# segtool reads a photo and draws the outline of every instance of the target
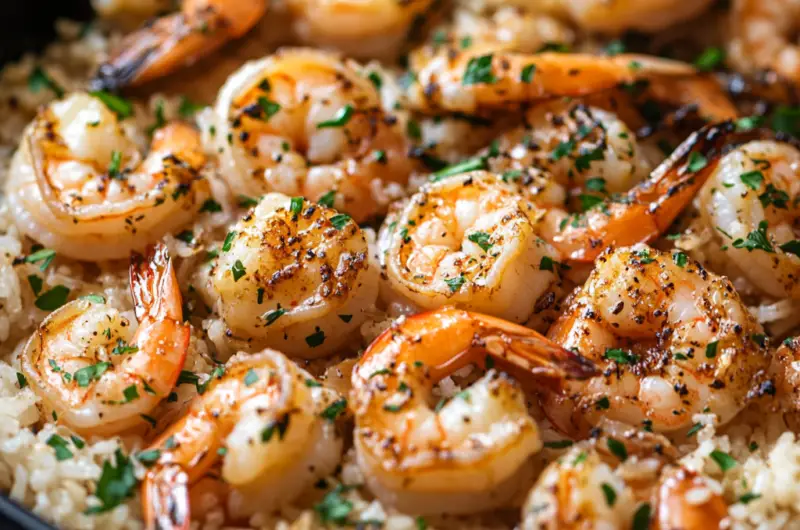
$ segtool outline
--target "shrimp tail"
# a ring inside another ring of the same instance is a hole
[[[495,335],[501,337],[506,347],[499,361],[504,364],[508,364],[517,371],[522,371],[531,376],[558,379],[587,379],[597,375],[598,371],[592,362],[579,354],[564,348],[534,330],[513,324],[487,315],[472,313],[472,317],[478,320],[486,335]]]
[[[188,476],[179,465],[167,465],[148,472],[143,483],[142,491],[144,511],[144,519],[147,530],[188,530],[190,526],[190,510]]]
[[[606,201],[605,207],[590,210],[575,222],[567,224],[564,230],[553,238],[554,245],[573,261],[592,262],[607,248],[633,245],[652,241],[667,229],[688,204],[712,173],[729,146],[735,130],[734,122],[724,121],[705,126],[691,135],[674,151],[670,157],[652,172],[649,178],[626,194],[622,200]]]

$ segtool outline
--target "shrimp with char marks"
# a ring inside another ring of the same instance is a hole
[[[379,94],[374,85],[338,56],[327,52],[307,49],[283,49],[269,57],[247,64],[231,76],[220,91],[215,107],[216,126],[214,139],[220,153],[221,166],[229,184],[236,193],[253,196],[275,191],[323,202],[349,214],[359,222],[384,211],[387,205],[383,189],[392,182],[396,186],[404,184],[415,165],[409,157],[407,140],[396,119],[381,110]]]
[[[271,349],[255,354],[233,356],[224,367],[224,372],[215,376],[205,393],[196,397],[187,414],[167,429],[148,449],[157,456],[142,482],[142,500],[146,527],[167,530],[188,530],[192,517],[189,490],[221,462],[220,478],[226,487],[218,488],[228,495],[225,504],[228,517],[235,520],[251,514],[276,508],[292,500],[319,479],[334,471],[341,455],[342,441],[336,432],[334,411],[344,402],[335,391],[324,387],[282,354]]]
[[[533,330],[489,316],[448,307],[398,320],[372,343],[353,370],[351,400],[356,422],[354,441],[358,463],[365,475],[367,484],[380,500],[407,513],[471,513],[505,505],[527,479],[525,460],[543,446],[534,420],[528,415],[522,391],[511,377],[492,368],[476,382],[446,403],[433,409],[431,403],[433,385],[444,377],[471,363],[499,365],[518,371],[522,377],[561,378],[584,378],[595,374],[593,367],[578,355],[549,342]]]
[[[545,414],[564,433],[585,433],[603,417],[649,427],[658,432],[669,432],[691,427],[693,415],[706,411],[716,414],[721,424],[728,422],[743,408],[760,382],[766,380],[769,358],[762,328],[750,313],[728,279],[711,273],[682,253],[669,254],[641,245],[609,251],[600,256],[587,282],[573,294],[569,307],[548,332],[548,338],[565,348],[580,352],[601,367],[602,375],[580,382],[566,381],[559,392],[544,393]]]
[[[331,354],[356,332],[373,306],[378,294],[378,269],[368,261],[368,246],[364,232],[346,215],[297,197],[291,198],[278,193],[270,193],[231,229],[217,258],[199,270],[199,286],[208,303],[214,306],[226,325],[234,346],[250,351],[270,346],[295,356],[313,358]]]
[[[796,142],[765,139],[751,141],[738,147],[723,157],[700,193],[700,210],[709,225],[723,244],[722,251],[731,263],[742,264],[741,272],[758,290],[772,297],[800,300],[800,150]]]
[[[83,298],[70,302],[49,315],[31,337],[21,355],[20,364],[27,381],[42,400],[48,413],[77,432],[110,435],[145,421],[142,416],[148,414],[172,389],[180,374],[189,347],[190,329],[182,320],[182,299],[172,263],[165,246],[159,244],[151,249],[146,256],[135,255],[131,260],[130,279],[138,327],[134,333],[130,323],[120,312],[94,297]]]
[[[84,93],[75,93],[42,109],[26,131],[22,145],[13,158],[6,189],[15,223],[22,233],[69,258],[92,261],[127,258],[132,250],[140,250],[166,233],[176,231],[189,222],[209,195],[209,185],[200,171],[205,163],[198,132],[185,123],[171,122],[154,132],[149,154],[143,159],[134,140],[125,128],[129,126],[99,99]]]
[[[540,237],[542,221],[545,212],[518,193],[517,189],[488,172],[476,171],[450,177],[426,185],[409,200],[392,222],[384,225],[380,233],[381,256],[391,292],[388,297],[400,296],[423,308],[432,309],[450,304],[517,322],[525,322],[533,313],[536,301],[558,277],[558,252]]]
[[[605,419],[594,432],[591,439],[581,442],[547,466],[529,494],[522,511],[521,530],[552,530],[647,527],[662,530],[707,530],[717,528],[727,515],[727,506],[721,495],[701,476],[676,464],[678,453],[665,437]],[[638,526],[634,522],[639,518],[650,524]],[[694,491],[694,500],[687,499],[688,491]]]

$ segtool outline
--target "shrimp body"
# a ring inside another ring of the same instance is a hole
[[[334,54],[311,49],[284,49],[268,57],[247,64],[231,76],[220,91],[215,107],[216,131],[214,136],[224,173],[235,193],[256,196],[271,191],[303,196],[316,201],[327,195],[333,197],[333,206],[361,221],[386,208],[376,202],[377,193],[386,182],[405,183],[412,168],[405,136],[397,127],[394,119],[381,111],[379,94],[371,82]]]
[[[423,308],[431,309],[448,304],[486,313],[517,322],[523,322],[531,315],[537,299],[557,278],[558,253],[539,236],[541,231],[540,222],[545,212],[524,198],[515,188],[489,173],[477,171],[443,179],[425,186],[411,198],[393,222],[383,228],[380,237],[385,250],[383,257],[390,288],[396,293]]]
[[[342,443],[332,422],[319,415],[340,397],[334,391],[325,388],[278,351],[266,350],[257,354],[233,356],[224,367],[224,374],[214,379],[204,394],[197,397],[186,415],[167,429],[149,448],[158,453],[158,459],[148,471],[142,485],[143,510],[148,528],[188,529],[191,518],[188,489],[212,470],[213,466],[221,461],[220,479],[230,487],[226,504],[228,515],[236,518],[271,509],[291,500],[318,479],[331,473],[340,460]]]
[[[700,193],[701,210],[709,225],[723,230],[715,230],[724,241],[723,251],[733,263],[747,264],[740,269],[750,282],[767,295],[774,297],[800,299],[800,197],[800,150],[793,145],[770,140],[748,142],[725,155]]]
[[[143,160],[136,145],[125,129],[126,125],[96,97],[78,93],[51,104],[40,112],[26,131],[22,146],[14,156],[6,189],[15,221],[22,233],[72,259],[95,261],[126,258],[132,250],[140,250],[166,233],[174,231],[189,222],[208,194],[208,184],[198,172],[205,162],[198,133],[186,124],[171,123],[155,131],[149,154]]]
[[[182,320],[182,299],[172,263],[163,245],[153,247],[146,257],[135,255],[131,262],[130,277],[138,328],[133,332],[129,321],[117,310],[101,302],[83,298],[69,303],[49,315],[30,338],[20,358],[23,373],[54,418],[79,432],[112,434],[143,421],[142,416],[150,412],[172,389],[182,368],[188,350],[190,329]]]
[[[530,492],[522,512],[522,530],[612,529],[637,527],[633,522],[646,501],[651,508],[653,525],[647,526],[661,530],[680,529],[691,530],[706,530],[719,528],[719,524],[727,515],[727,506],[720,494],[710,489],[705,479],[682,467],[671,467],[676,463],[677,452],[666,438],[612,421],[603,421],[590,440],[581,442],[547,466]],[[705,489],[706,497],[698,502],[687,498],[687,492],[694,490],[700,494]],[[617,447],[617,452],[611,452],[610,447]]]
[[[502,505],[517,491],[525,476],[523,462],[542,446],[535,423],[528,414],[521,389],[511,378],[492,369],[467,389],[434,410],[431,406],[433,384],[452,372],[473,362],[482,363],[487,355],[527,376],[586,377],[594,372],[578,355],[556,347],[532,330],[495,318],[452,308],[444,308],[398,321],[371,344],[353,371],[351,399],[356,421],[354,440],[358,462],[365,474],[370,489],[383,501],[409,513],[471,513]]]
[[[236,346],[251,351],[267,346],[278,348],[292,355],[311,358],[330,354],[357,330],[374,304],[378,291],[378,270],[368,262],[368,248],[364,233],[348,216],[298,198],[293,199],[277,193],[269,193],[258,205],[233,227],[218,257],[202,273],[203,291],[209,304],[213,304],[225,323]]]
[[[390,0],[289,0],[288,5],[294,19],[294,30],[303,42],[325,48],[333,48],[353,57],[373,57],[386,56],[397,52],[407,39],[407,32],[415,18],[420,16],[431,7],[433,0],[412,0],[401,2]]]
[[[581,383],[567,382],[560,393],[547,393],[545,412],[558,428],[567,433],[584,432],[604,416],[634,425],[648,425],[657,432],[674,431],[692,426],[692,416],[705,410],[717,415],[721,423],[729,421],[743,408],[750,392],[769,368],[763,331],[726,278],[714,275],[682,254],[670,255],[639,245],[619,249],[601,256],[585,285],[575,292],[569,307],[548,333],[548,337],[565,348],[579,351],[602,367],[602,375]]]
[[[506,108],[560,96],[580,97],[652,76],[691,76],[695,68],[680,62],[640,55],[620,55],[608,57],[579,54],[550,53],[528,54],[497,50],[496,44],[476,44],[465,50],[446,48],[419,48],[410,57],[410,69],[416,75],[405,95],[408,107],[424,112],[444,111],[474,113],[480,110]]]
[[[690,2],[675,0],[556,0],[559,9],[580,27],[591,32],[618,34],[630,30],[652,33],[660,31],[668,27],[693,18],[705,10],[712,4],[714,0],[698,0]]]
[[[737,69],[749,73],[756,73],[766,70],[772,70],[791,82],[796,83],[800,80],[800,46],[797,41],[796,31],[800,17],[800,0],[734,0],[730,16],[730,39],[727,47],[729,60]]]
[[[122,40],[117,51],[109,61],[100,66],[93,81],[93,89],[115,90],[128,86],[135,86],[168,74],[182,67],[187,66],[215,50],[230,40],[242,36],[260,20],[268,8],[268,0],[181,0],[181,11],[160,17],[129,34]]]

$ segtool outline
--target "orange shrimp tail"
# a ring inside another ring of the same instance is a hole
[[[669,530],[679,528],[689,530],[708,530],[720,528],[721,523],[728,516],[728,506],[718,493],[710,492],[707,499],[700,503],[691,503],[687,501],[686,496],[689,491],[694,490],[709,489],[705,479],[694,472],[684,468],[679,468],[664,479],[657,493],[657,512],[653,529],[658,530]]]
[[[569,225],[553,238],[554,245],[572,261],[593,262],[607,247],[624,246],[650,242],[664,232],[690,202],[700,188],[713,172],[722,156],[734,130],[734,124],[728,121],[708,125],[694,133],[677,148],[669,158],[653,171],[648,179],[634,188],[621,200],[606,203],[605,208],[596,208],[586,213],[576,226]]]
[[[145,525],[147,530],[188,530],[190,526],[191,516],[189,497],[188,476],[178,465],[167,465],[148,472],[142,484],[142,499]]]

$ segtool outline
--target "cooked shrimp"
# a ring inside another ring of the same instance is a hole
[[[333,48],[353,57],[370,58],[391,55],[398,52],[407,39],[409,29],[418,17],[422,16],[434,4],[433,0],[408,0],[401,2],[392,0],[289,0],[288,4],[290,11],[294,18],[294,30],[303,42],[325,48]]]
[[[188,413],[165,431],[149,448],[157,453],[157,460],[147,473],[142,485],[142,498],[145,523],[148,528],[171,529],[188,529],[191,519],[188,488],[206,476],[221,459],[221,479],[229,488],[226,505],[228,515],[235,519],[260,511],[267,511],[291,500],[321,477],[329,475],[339,462],[343,445],[334,425],[335,414],[326,412],[343,404],[336,392],[324,387],[279,352],[265,350],[255,355],[236,355],[225,364],[223,374],[216,377],[203,395],[197,396]]]
[[[442,406],[431,409],[432,385],[454,371],[471,363],[484,363],[486,356],[525,374],[560,378],[591,376],[595,371],[580,356],[551,344],[535,331],[496,318],[451,308],[444,308],[397,321],[371,344],[353,371],[351,396],[356,422],[354,441],[358,462],[365,474],[368,486],[382,501],[408,513],[467,513],[480,511],[506,503],[526,478],[523,463],[542,446],[536,425],[528,414],[521,389],[507,376],[492,369],[467,389]]]
[[[108,61],[100,66],[93,81],[93,89],[114,90],[127,86],[134,86],[168,74],[205,56],[229,41],[245,34],[261,19],[268,7],[268,0],[182,0],[180,12],[166,15],[146,24],[140,29],[126,36],[120,44],[117,53]]]
[[[79,432],[110,435],[143,421],[142,416],[148,414],[172,389],[183,366],[188,349],[190,329],[182,320],[182,299],[172,263],[165,246],[158,245],[150,249],[146,257],[136,255],[131,259],[130,280],[138,327],[134,333],[129,321],[117,310],[94,298],[82,298],[71,302],[50,314],[31,337],[20,357],[22,371],[52,417]]]
[[[722,241],[722,250],[732,263],[741,264],[741,273],[759,290],[772,297],[800,299],[800,150],[793,144],[771,140],[748,142],[724,156],[700,193],[701,212]]]
[[[545,394],[545,412],[560,431],[580,434],[604,416],[635,425],[645,425],[660,433],[691,427],[693,415],[705,411],[716,414],[721,424],[730,421],[746,404],[748,394],[766,374],[769,362],[762,328],[751,315],[727,278],[715,275],[681,253],[671,256],[642,245],[619,249],[600,256],[586,284],[574,293],[570,306],[549,331],[548,337],[565,348],[579,351],[602,367],[603,375],[581,383],[567,382],[558,393]]]
[[[65,256],[76,259],[94,261],[127,258],[132,250],[140,250],[166,233],[175,231],[190,221],[208,195],[208,183],[198,172],[206,161],[201,149],[199,133],[183,123],[171,123],[155,131],[149,154],[143,160],[132,137],[126,133],[126,126],[101,100],[86,94],[72,94],[63,100],[54,102],[40,112],[28,128],[21,147],[14,156],[6,189],[16,225],[22,233]]]
[[[474,45],[465,50],[442,47],[423,47],[410,55],[410,68],[415,77],[405,94],[408,107],[424,112],[444,111],[474,113],[480,110],[491,110],[561,96],[579,97],[612,88],[617,85],[655,76],[692,76],[694,68],[684,63],[641,55],[619,55],[611,57],[582,54],[549,53],[527,54],[497,51],[494,43]]]
[[[800,0],[734,0],[730,16],[730,40],[727,47],[729,60],[734,67],[746,73],[755,73],[765,70],[773,70],[783,77],[795,83],[800,82],[800,46],[797,41],[797,29],[800,22]]]
[[[92,0],[91,5],[99,17],[113,19],[116,21],[123,21],[136,20],[140,22],[146,18],[154,16],[170,8],[172,3],[170,0]]]
[[[688,2],[679,0],[556,0],[549,2],[551,6],[557,6],[557,10],[564,14],[583,29],[592,32],[619,34],[629,30],[654,33],[681,22],[692,19],[711,6],[714,0],[696,0]]]
[[[786,410],[793,412],[800,412],[800,337],[786,338],[781,345],[775,352],[772,359],[772,371],[776,389],[776,395],[779,404]]]
[[[404,184],[414,166],[408,156],[408,144],[395,119],[381,111],[379,95],[374,85],[336,55],[311,49],[285,49],[259,61],[248,63],[230,77],[220,92],[215,106],[216,122],[215,141],[219,151],[223,171],[235,193],[256,196],[271,191],[303,196],[314,201],[324,198],[338,209],[346,212],[359,222],[385,209],[386,201],[381,190],[389,182]]]
[[[665,231],[679,214],[690,202],[718,163],[721,151],[734,129],[729,122],[707,126],[693,134],[678,147],[669,158],[653,171],[649,178],[619,197],[611,197],[580,215],[564,218],[549,230],[552,235],[549,239],[562,254],[572,260],[591,262],[605,249],[611,246],[620,246],[649,242]]]
[[[278,348],[291,355],[312,358],[330,354],[342,345],[364,321],[378,294],[378,270],[368,262],[368,245],[363,231],[348,216],[306,201],[299,197],[293,199],[277,193],[265,195],[258,205],[233,227],[216,259],[201,271],[204,296],[223,319],[236,346],[251,351],[268,346]]]
[[[426,309],[433,309],[448,304],[486,313],[517,322],[524,322],[532,313],[537,300],[557,278],[559,257],[556,251],[540,237],[542,216],[546,213],[520,195],[516,189],[488,172],[474,171],[427,184],[411,198],[393,222],[383,227],[380,234],[383,261],[390,288],[397,294]]]
[[[553,462],[544,470],[529,495],[522,512],[522,530],[551,530],[618,528],[655,528],[659,530],[714,530],[727,514],[727,506],[719,493],[712,490],[704,479],[681,467],[674,468],[666,467],[676,462],[677,452],[664,437],[605,420],[590,440],[580,443]],[[695,497],[706,495],[700,502],[688,499],[686,493],[692,490],[696,492]],[[639,518],[651,521],[656,525],[637,525],[633,522]]]

